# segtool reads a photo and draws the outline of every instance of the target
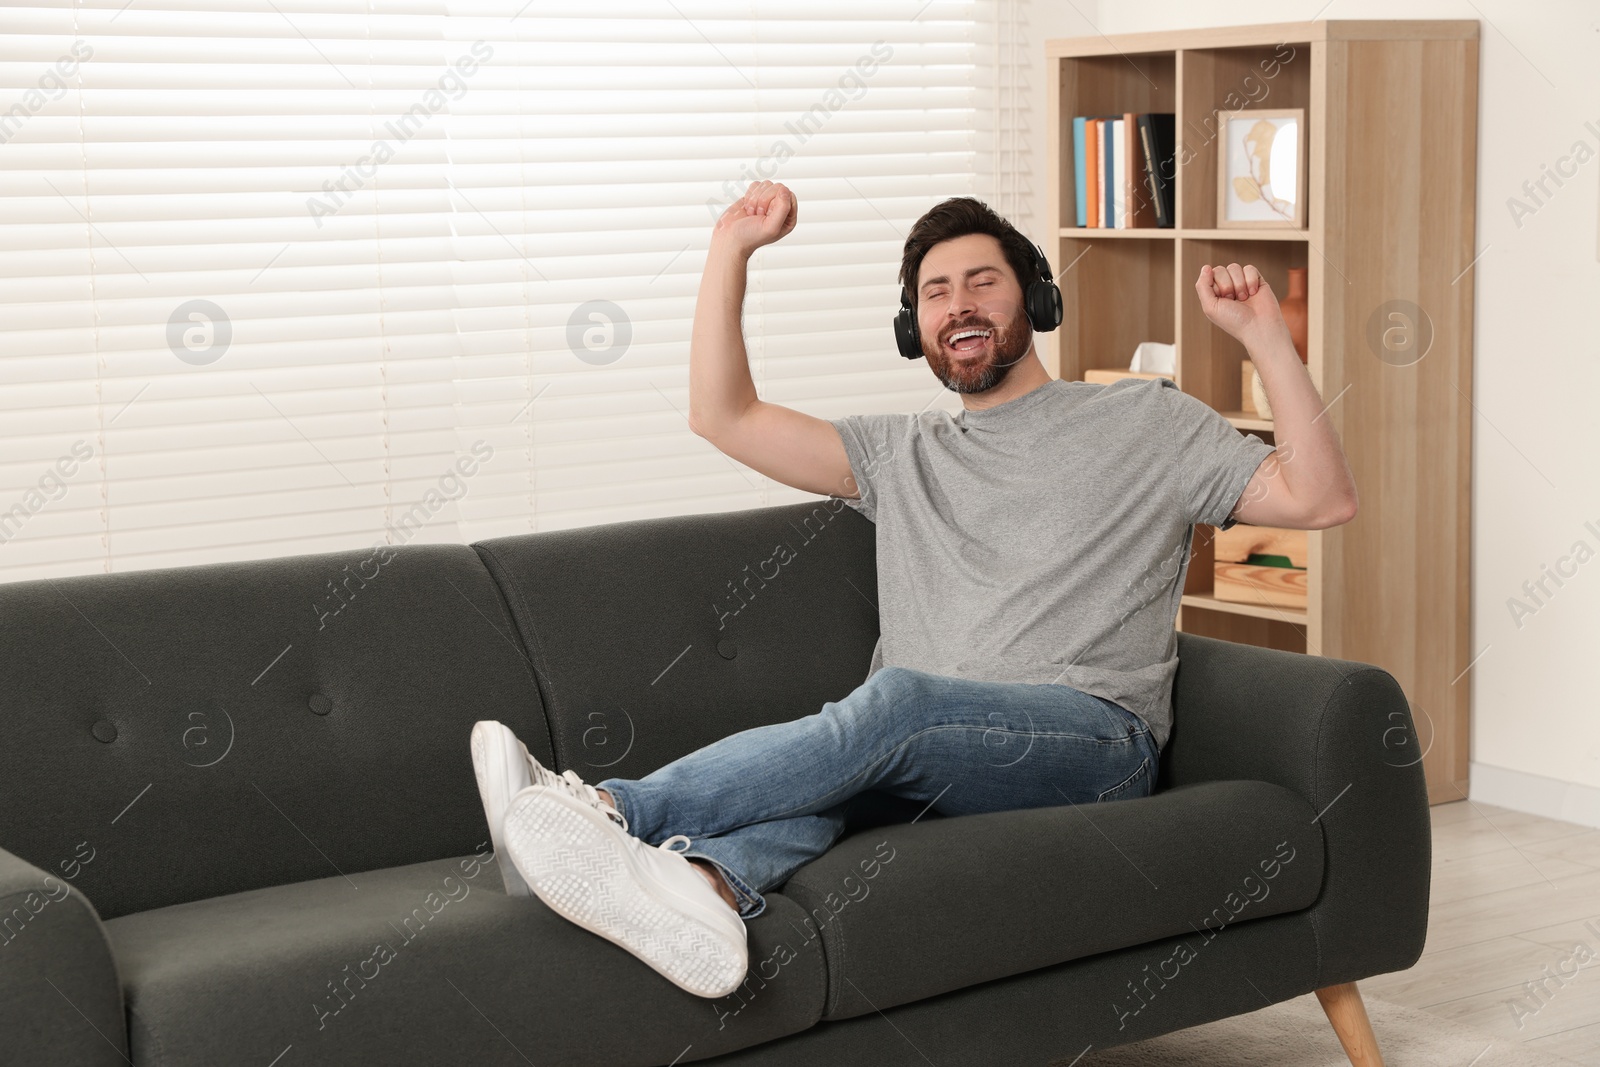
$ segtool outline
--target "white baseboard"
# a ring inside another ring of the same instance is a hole
[[[1600,829],[1600,788],[1551,778],[1474,761],[1469,764],[1469,799],[1515,810]]]

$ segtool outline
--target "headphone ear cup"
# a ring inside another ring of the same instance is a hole
[[[1037,276],[1030,284],[1025,295],[1025,307],[1031,325],[1036,332],[1052,332],[1062,323],[1064,315],[1063,299],[1059,287],[1053,280],[1048,260],[1039,246],[1035,244]]]
[[[902,291],[901,309],[896,313],[893,324],[898,351],[905,359],[916,359],[923,355],[920,339],[920,333],[914,312]]]
[[[1054,282],[1041,279],[1031,285],[1028,293],[1027,308],[1030,323],[1036,332],[1053,332],[1063,321],[1063,299],[1059,288]]]

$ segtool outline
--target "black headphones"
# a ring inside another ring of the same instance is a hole
[[[1024,294],[1024,307],[1030,324],[1035,332],[1053,332],[1063,321],[1063,303],[1060,289],[1054,282],[1050,266],[1042,250],[1037,244],[1032,244],[1035,250],[1034,275],[1026,283]],[[901,307],[895,316],[893,325],[899,353],[909,360],[923,356],[918,321],[908,290],[902,286]]]

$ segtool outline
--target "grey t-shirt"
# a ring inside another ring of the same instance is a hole
[[[973,680],[1064,684],[1117,703],[1146,721],[1160,747],[1172,730],[1171,691],[1177,665],[1175,620],[1196,522],[1229,527],[1228,516],[1254,472],[1273,447],[1254,435],[1243,435],[1211,407],[1178,389],[1170,379],[1126,379],[1107,385],[1057,379],[1009,401],[984,410],[851,415],[829,421],[840,431],[860,496],[844,501],[876,524],[880,633],[868,674],[888,664]]]

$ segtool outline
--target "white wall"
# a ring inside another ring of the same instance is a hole
[[[1476,352],[1474,378],[1472,565],[1474,667],[1459,684],[1472,685],[1471,798],[1600,827],[1600,470],[1600,419],[1594,411],[1600,392],[1600,320],[1600,63],[1600,4],[1540,0],[1336,0],[1304,0],[1248,10],[1214,0],[1076,0],[1033,4],[1029,17],[1034,39],[1307,19],[1449,18],[1480,22],[1480,100],[1477,241],[1484,253],[1471,274],[1476,293]],[[1044,226],[1045,66],[1040,42],[1031,79],[1030,129],[1036,161],[1034,225]],[[1536,204],[1521,188],[1570,154],[1578,172]],[[1522,588],[1552,573],[1562,558],[1570,577],[1544,580],[1550,595]],[[1535,210],[1515,218],[1507,202],[1515,196]],[[1515,597],[1533,611],[1515,618],[1510,605]]]

